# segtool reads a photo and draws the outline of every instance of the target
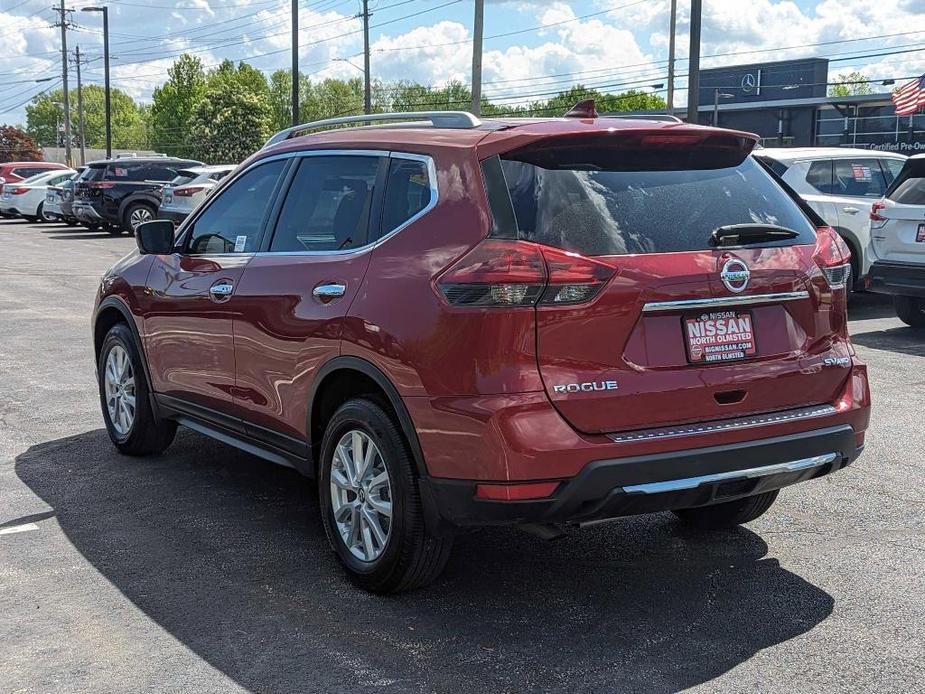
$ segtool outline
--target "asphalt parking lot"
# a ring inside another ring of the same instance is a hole
[[[56,225],[0,222],[0,692],[503,692],[700,691],[813,692],[920,691],[925,676],[925,335],[904,327],[881,298],[862,294],[851,306],[851,329],[858,352],[868,363],[876,401],[865,453],[851,469],[784,491],[772,511],[746,528],[709,535],[687,531],[665,513],[599,525],[549,543],[513,530],[483,531],[462,537],[442,579],[429,589],[384,599],[359,592],[341,574],[324,538],[311,481],[186,430],[163,456],[138,461],[116,455],[101,425],[89,335],[89,315],[98,278],[105,268],[132,248],[135,240]]]

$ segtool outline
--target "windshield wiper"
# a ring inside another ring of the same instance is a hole
[[[799,237],[799,233],[791,229],[777,225],[750,223],[743,224],[731,224],[718,227],[711,232],[709,245],[722,247],[737,246],[749,244],[787,240]]]

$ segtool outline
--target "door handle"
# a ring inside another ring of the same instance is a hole
[[[346,285],[342,283],[326,283],[315,286],[312,292],[313,296],[318,299],[323,303],[327,303],[337,298],[344,296],[346,289]]]
[[[843,207],[843,211],[847,213],[852,215],[856,214],[861,211],[860,210],[859,208],[851,206]]]
[[[227,281],[221,281],[212,285],[209,290],[210,294],[214,300],[221,301],[225,300],[231,296],[234,287],[232,283]]]

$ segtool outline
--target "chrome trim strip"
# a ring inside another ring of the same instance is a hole
[[[655,494],[697,488],[701,485],[736,479],[763,477],[777,474],[801,471],[824,465],[835,461],[840,454],[833,452],[808,458],[760,467],[711,474],[693,477],[627,486],[623,487],[623,492],[632,493]]]
[[[644,440],[665,439],[700,435],[724,431],[745,429],[784,422],[789,422],[833,415],[838,411],[831,405],[819,405],[771,413],[685,425],[638,430],[625,433],[606,434],[614,443],[624,443]]]
[[[643,312],[657,312],[723,306],[730,306],[747,305],[808,299],[810,295],[808,291],[803,290],[799,291],[740,296],[719,297],[653,302],[646,302],[643,307]]]

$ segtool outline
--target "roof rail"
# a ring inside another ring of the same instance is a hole
[[[460,129],[469,129],[478,127],[482,124],[478,118],[469,112],[461,111],[422,111],[412,112],[380,113],[338,117],[315,121],[290,127],[275,134],[264,146],[265,147],[287,140],[297,133],[338,125],[369,122],[392,121],[423,120],[430,121],[431,126],[435,128]]]
[[[677,123],[684,123],[681,119],[673,115],[663,114],[622,114],[618,112],[605,114],[607,117],[636,120],[647,120]]]

